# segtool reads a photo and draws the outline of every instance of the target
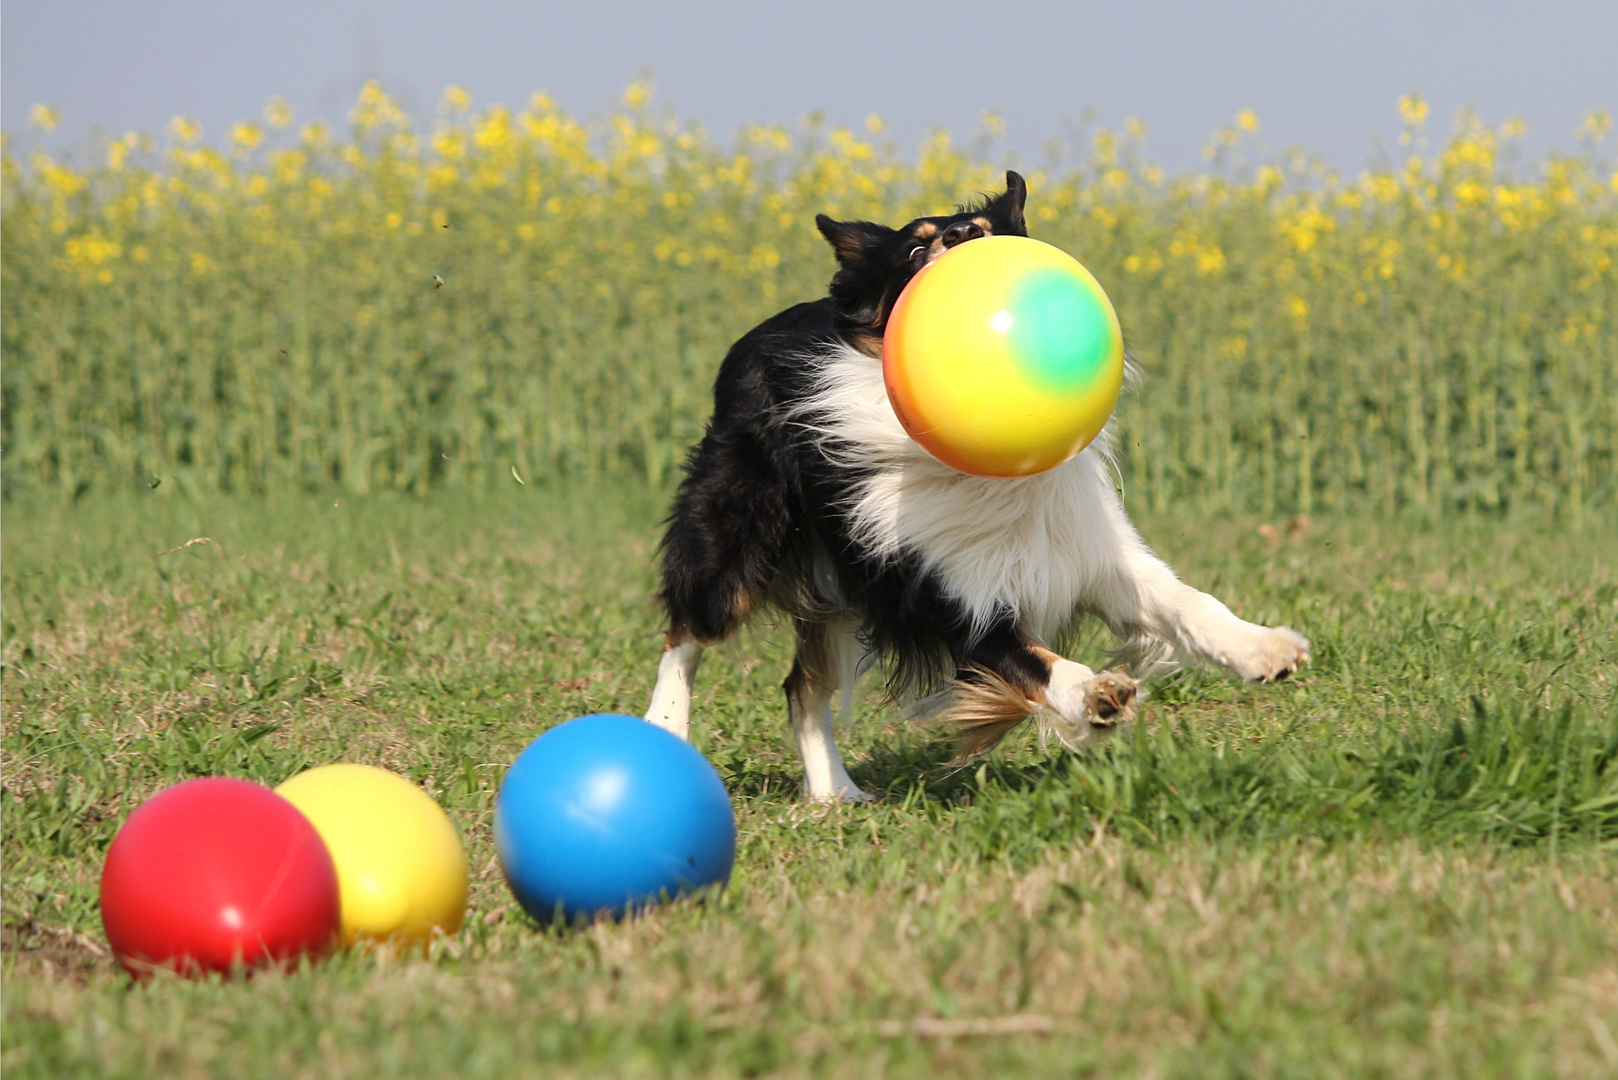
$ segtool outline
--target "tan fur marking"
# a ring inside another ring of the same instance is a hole
[[[923,221],[916,229],[915,234],[918,239],[928,239],[937,234],[938,230],[936,223],[928,221]]]
[[[1056,663],[1065,658],[1044,646],[1036,643],[1029,643],[1027,647],[1030,652],[1043,662],[1048,673],[1052,671]],[[1044,694],[1041,690],[1039,701],[1043,703]]]
[[[883,336],[873,331],[858,330],[851,332],[848,336],[851,344],[861,353],[875,360],[881,360],[883,355]]]
[[[984,230],[986,235],[992,235],[993,232],[991,223],[986,217],[978,216],[971,219],[974,223]]]

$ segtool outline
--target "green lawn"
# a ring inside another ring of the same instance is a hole
[[[883,797],[871,807],[805,806],[778,687],[788,665],[785,636],[767,625],[710,654],[700,676],[693,735],[732,788],[741,836],[735,878],[721,898],[678,903],[628,923],[545,931],[510,904],[492,855],[490,812],[505,765],[539,731],[579,713],[643,708],[662,637],[651,596],[661,494],[636,487],[557,490],[512,485],[509,494],[190,500],[166,488],[126,501],[11,501],[4,505],[3,1069],[10,1078],[77,1075],[283,1077],[1150,1075],[1155,1077],[1614,1076],[1618,1060],[1618,537],[1530,521],[1325,519],[1292,535],[1250,518],[1151,517],[1142,530],[1188,579],[1250,618],[1291,623],[1314,641],[1314,662],[1294,683],[1254,689],[1199,671],[1154,686],[1132,739],[1086,758],[1046,752],[1025,732],[984,765],[952,770],[945,735],[903,720],[872,678],[843,745],[854,779]],[[429,787],[464,831],[475,877],[468,926],[421,957],[374,952],[244,981],[129,983],[107,956],[95,903],[100,859],[118,824],[145,796],[188,775],[223,773],[272,782],[333,759],[381,763]],[[1106,639],[1083,634],[1076,655],[1098,661]]]

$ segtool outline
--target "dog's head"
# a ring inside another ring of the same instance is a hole
[[[1027,185],[1017,172],[1007,171],[1005,191],[951,215],[919,218],[898,229],[864,221],[838,222],[822,213],[815,222],[834,249],[840,267],[831,282],[830,295],[839,311],[862,329],[880,336],[901,290],[918,271],[952,246],[987,235],[1027,235],[1024,213]]]

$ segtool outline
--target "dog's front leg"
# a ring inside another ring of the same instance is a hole
[[[1044,725],[1071,749],[1108,736],[1121,725],[1133,718],[1137,684],[1128,675],[1111,671],[1095,672],[1087,666],[1062,657],[1041,646],[1031,646],[1030,651],[1049,670],[1049,681],[1045,692]]]
[[[1094,577],[1097,584],[1085,602],[1145,660],[1174,660],[1212,663],[1239,677],[1252,682],[1272,682],[1286,678],[1309,660],[1310,642],[1288,626],[1269,627],[1239,619],[1223,602],[1182,582],[1166,564],[1148,548],[1125,518],[1123,508],[1109,487],[1105,489],[1106,522],[1098,557],[1105,564]]]
[[[1288,626],[1268,627],[1238,618],[1221,600],[1181,583],[1171,570],[1137,540],[1125,556],[1131,587],[1117,590],[1102,613],[1104,620],[1149,653],[1157,641],[1166,645],[1175,659],[1210,662],[1247,681],[1265,683],[1287,678],[1309,660],[1309,641]]]

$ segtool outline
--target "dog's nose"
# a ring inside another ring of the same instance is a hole
[[[986,231],[973,221],[957,222],[945,229],[941,237],[942,244],[946,248],[950,248],[962,242],[984,236]]]

